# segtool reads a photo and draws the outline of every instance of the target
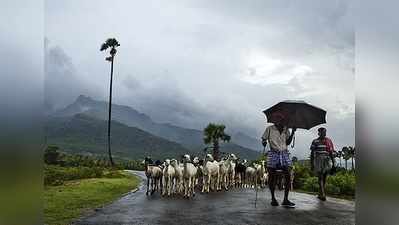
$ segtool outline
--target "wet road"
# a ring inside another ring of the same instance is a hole
[[[270,195],[267,189],[258,192],[258,197],[257,206],[255,209],[255,191],[252,189],[234,189],[227,192],[221,192],[205,194],[197,193],[194,199],[188,200],[181,197],[161,197],[157,193],[152,196],[145,196],[145,187],[141,186],[137,192],[129,194],[111,204],[99,209],[87,216],[78,220],[73,224],[86,225],[95,225],[105,224],[109,225],[132,224],[155,224],[170,225],[175,224],[184,225],[205,224],[209,225],[218,224],[271,224],[276,225],[301,224],[308,225],[312,224],[325,225],[330,224],[338,225],[355,224],[355,202],[330,198],[325,202],[320,202],[315,196],[296,192],[290,193],[290,200],[296,203],[296,209],[290,209],[281,206],[275,207],[270,206]],[[281,202],[283,194],[282,192],[277,192],[277,199]],[[143,172],[137,172],[139,176],[144,178]]]

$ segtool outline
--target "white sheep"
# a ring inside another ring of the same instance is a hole
[[[262,185],[264,177],[264,174],[266,170],[265,169],[265,161],[263,160],[261,160],[259,164],[255,163],[254,164],[254,168],[256,169],[255,182],[255,188],[258,188],[259,183],[261,185]]]
[[[227,160],[223,160],[222,158],[222,160],[218,162],[219,166],[219,175],[218,190],[221,190],[219,189],[224,188],[226,190],[228,190],[227,183],[228,172],[229,166],[229,162]]]
[[[234,155],[236,154],[230,154],[228,160],[228,186],[233,187],[234,187],[235,183],[235,178],[236,162],[238,158]]]
[[[186,154],[186,155],[183,156],[183,169],[184,167],[183,173],[184,193],[184,197],[190,198],[190,197],[195,195],[194,186],[196,176],[197,172],[197,168],[195,167],[193,163],[190,162],[190,156]]]
[[[147,196],[150,190],[152,195],[155,191],[157,187],[158,182],[161,182],[162,178],[162,172],[161,168],[157,166],[152,164],[152,161],[150,157],[146,157],[143,162],[145,166],[145,174],[147,178],[147,189],[146,194]],[[151,189],[149,186],[151,181]]]
[[[178,193],[182,193],[183,191],[183,165],[180,165],[176,159],[172,159],[171,162],[172,167],[175,169],[175,174],[174,178],[175,182],[174,181],[175,187],[175,192]]]
[[[246,168],[245,175],[244,187],[250,187],[251,189],[252,185],[256,182],[254,182],[256,177],[256,169],[253,167],[249,166]]]
[[[172,191],[173,186],[173,182],[175,175],[175,171],[174,167],[170,164],[170,160],[166,158],[165,162],[165,166],[163,170],[163,178],[164,182],[162,183],[164,184],[163,193],[161,194],[166,195],[166,193],[169,197]]]
[[[195,178],[194,186],[198,185],[198,181],[201,176],[202,178],[202,170],[203,166],[198,164],[200,163],[200,161],[198,157],[194,157],[193,162],[194,166],[197,168],[197,172]]]
[[[219,182],[220,177],[219,176],[219,163],[213,159],[212,155],[208,154],[207,154],[204,161],[203,172],[203,185],[202,192],[209,192],[210,188],[211,184],[212,185],[214,189],[213,190],[217,189]]]
[[[266,187],[266,186],[268,182],[268,174],[266,171],[263,175],[263,179],[262,188]]]

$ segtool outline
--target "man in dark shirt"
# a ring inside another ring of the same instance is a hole
[[[322,127],[318,129],[318,134],[320,136],[316,139],[314,139],[310,147],[311,153],[311,169],[316,173],[318,177],[319,187],[319,193],[318,198],[323,201],[326,201],[325,189],[327,174],[335,169],[334,157],[333,155],[334,151],[334,147],[332,141],[326,137],[326,128]]]

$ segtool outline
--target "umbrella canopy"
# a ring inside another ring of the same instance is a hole
[[[273,115],[281,114],[285,117],[288,124],[286,125],[290,128],[298,128],[309,129],[318,125],[326,123],[326,111],[322,109],[307,103],[303,101],[294,101],[291,100],[287,101],[280,102],[273,106],[263,111],[267,118],[267,122],[272,123],[276,123],[276,117]]]

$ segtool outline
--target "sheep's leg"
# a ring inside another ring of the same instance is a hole
[[[208,194],[210,190],[211,180],[212,178],[210,174],[209,174],[207,178],[207,190]]]
[[[189,188],[188,182],[189,184],[189,179],[185,178],[183,183],[184,185],[184,195],[185,197],[189,197],[188,190],[189,192],[188,188]]]
[[[193,197],[194,193],[194,177],[193,177],[189,179],[189,193],[190,197]]]
[[[178,195],[181,191],[180,190],[180,179],[178,178],[176,178],[175,183],[175,191]]]
[[[183,194],[184,191],[184,187],[185,189],[183,179],[182,177],[181,182],[181,191]]]
[[[227,173],[225,176],[225,190],[227,191],[229,187],[229,178]]]
[[[192,196],[195,196],[195,184],[196,178],[195,177],[191,178],[193,179],[192,182],[192,188],[191,186],[192,190]]]
[[[149,184],[150,180],[149,179],[151,178],[147,177],[147,188],[146,195],[148,195],[149,191]]]
[[[151,195],[154,193],[155,189],[154,184],[155,186],[155,180],[157,179],[154,178],[152,179],[151,180],[151,193],[150,191]]]
[[[205,178],[204,177],[206,176],[203,176],[203,181],[202,188],[201,192],[204,193],[205,189]]]
[[[215,187],[216,185],[216,189],[217,191],[223,189],[219,187],[220,178],[220,174],[218,172],[216,175],[216,180],[215,178],[216,183]]]
[[[163,177],[163,184],[162,191],[161,192],[164,197],[166,189],[167,188],[166,177]]]
[[[168,176],[167,187],[167,194],[169,197],[171,193],[172,183],[172,177],[170,176]]]
[[[209,188],[211,187],[209,187],[211,184],[211,176],[209,173],[206,179],[206,192],[209,193]]]
[[[184,185],[185,187],[184,186],[185,192],[185,194],[188,199],[190,197],[189,193],[190,183],[190,178],[189,178],[187,179],[186,180],[186,181]]]
[[[205,193],[207,190],[207,185],[208,179],[207,175],[204,175],[203,180],[203,187]]]
[[[178,190],[177,190],[180,194],[183,193],[183,187],[182,182],[183,184],[182,179],[179,178],[179,183]]]
[[[232,181],[231,185],[234,186],[235,184],[235,171],[233,170],[232,174],[231,178],[232,176],[231,183]]]
[[[167,179],[167,185],[166,183],[167,187],[166,191],[168,196],[170,196],[171,188],[171,178],[169,175]]]

